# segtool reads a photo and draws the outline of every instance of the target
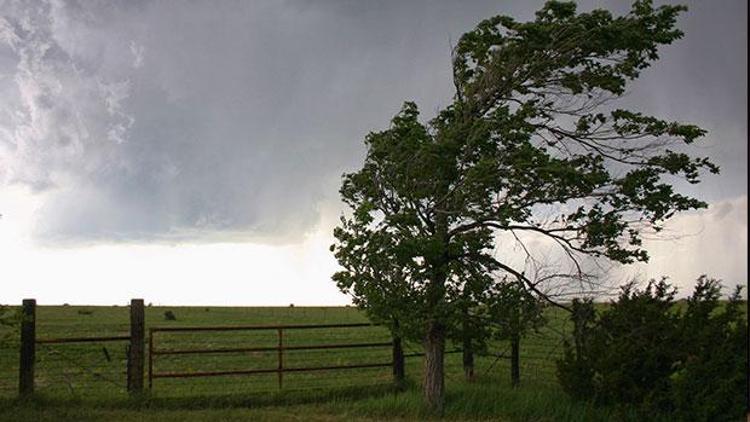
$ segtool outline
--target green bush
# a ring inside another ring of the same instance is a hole
[[[673,393],[672,397],[680,419],[687,420],[736,420],[743,412],[746,404],[747,390],[746,378],[747,346],[747,323],[740,294],[741,288],[737,288],[727,303],[723,304],[720,300],[721,284],[715,280],[701,277],[695,292],[688,302],[687,309],[682,319],[680,328],[683,338],[683,352],[677,369],[672,376]]]
[[[588,333],[595,318],[595,310],[591,299],[584,300],[574,299],[572,305],[572,313],[571,318],[574,322],[573,345],[569,340],[565,340],[563,359],[557,364],[558,378],[562,387],[571,397],[581,400],[587,400],[593,397],[594,389],[593,381],[594,375],[592,365],[589,361],[590,352],[588,342],[589,337]]]
[[[747,335],[745,315],[742,311],[739,287],[725,304],[720,301],[721,282],[701,276],[693,293],[683,308],[674,303],[675,290],[665,279],[650,282],[642,291],[632,283],[624,286],[617,300],[597,315],[591,302],[576,301],[573,305],[574,333],[573,340],[566,342],[563,357],[558,363],[558,377],[564,390],[574,398],[593,401],[598,404],[636,409],[644,415],[664,414],[678,416],[680,420],[716,420],[735,419],[743,414],[746,396],[745,371]]]

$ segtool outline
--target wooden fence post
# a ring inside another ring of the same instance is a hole
[[[145,318],[144,303],[143,299],[132,299],[130,306],[130,342],[128,350],[127,383],[127,389],[130,394],[137,394],[143,391],[145,343]]]
[[[35,353],[35,346],[36,342],[35,335],[35,317],[36,299],[24,299],[22,303],[21,337],[19,375],[19,396],[30,396],[34,391],[34,375]]]
[[[148,343],[149,341],[148,358],[148,387],[150,391],[153,387],[153,376],[154,354],[154,331],[152,326],[149,330]]]
[[[399,389],[403,387],[405,376],[405,367],[404,356],[402,346],[402,341],[398,333],[394,331],[393,336],[393,351],[392,349],[393,374],[394,382]],[[397,332],[399,325],[398,321],[394,321],[394,327]]]
[[[283,343],[283,331],[280,327],[277,331],[278,337],[278,369],[277,373],[278,385],[279,390],[281,390],[283,386]]]
[[[520,336],[516,333],[512,335],[511,342],[511,381],[513,387],[518,387],[520,384]]]

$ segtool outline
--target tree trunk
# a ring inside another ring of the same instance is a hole
[[[520,384],[520,338],[518,334],[513,334],[511,341],[511,381],[513,387],[518,387]]]
[[[463,361],[463,365],[466,381],[473,381],[474,377],[474,357],[469,325],[467,320],[468,316],[465,311],[464,317],[463,330],[464,336],[462,348]]]
[[[464,369],[465,377],[467,381],[474,381],[474,359],[472,347],[470,340],[464,340],[463,349],[463,365]]]
[[[463,343],[461,349],[463,353],[464,375],[467,381],[470,381],[474,379],[474,349],[472,346],[471,339],[474,334],[471,324],[469,322],[469,310],[468,305],[464,304],[462,309],[463,319],[461,327],[461,331],[463,334]]]
[[[403,390],[405,377],[405,367],[404,356],[402,346],[402,340],[399,331],[399,321],[394,319],[392,359],[393,363],[393,378],[396,389],[400,391]]]
[[[518,387],[520,384],[520,332],[521,328],[520,323],[520,311],[517,307],[512,314],[511,335],[511,381],[513,387]]]
[[[427,333],[424,339],[424,379],[422,384],[422,388],[425,402],[432,412],[439,414],[443,414],[443,394],[445,390],[445,382],[443,366],[445,351],[445,331],[442,325],[435,321],[431,321],[427,328]]]
[[[444,404],[444,363],[445,341],[445,327],[443,322],[436,317],[442,314],[440,307],[444,305],[445,297],[445,285],[448,275],[448,249],[449,243],[447,215],[440,213],[436,216],[435,225],[435,235],[437,242],[443,248],[430,264],[432,275],[432,279],[428,286],[427,299],[429,310],[431,316],[427,323],[424,341],[424,366],[423,395],[425,403],[432,412],[437,415],[442,415]],[[447,184],[444,190],[447,194]],[[444,193],[438,197],[443,197]]]

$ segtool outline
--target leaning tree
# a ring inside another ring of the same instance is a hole
[[[342,268],[332,279],[362,308],[379,321],[399,320],[400,335],[423,342],[425,353],[423,394],[430,409],[442,411],[444,386],[444,352],[446,339],[460,341],[467,307],[481,308],[491,294],[498,273],[504,273],[540,295],[535,283],[508,257],[492,253],[502,233],[535,235],[553,242],[576,266],[580,257],[597,257],[621,264],[649,259],[641,244],[644,231],[658,231],[675,212],[705,207],[706,203],[675,191],[671,183],[679,178],[695,184],[704,171],[719,172],[708,159],[689,156],[680,145],[691,144],[706,133],[695,125],[669,121],[614,106],[628,84],[658,58],[658,48],[683,36],[675,21],[685,6],[654,6],[648,1],[636,1],[627,15],[615,17],[604,9],[579,14],[574,3],[549,1],[530,22],[518,22],[507,16],[491,17],[461,37],[452,52],[454,95],[450,104],[429,121],[421,121],[416,104],[407,101],[387,129],[366,136],[367,155],[361,170],[344,175],[340,195],[351,209],[334,232],[336,242],[331,248]]]

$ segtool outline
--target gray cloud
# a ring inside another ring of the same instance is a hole
[[[416,100],[428,115],[450,98],[449,44],[484,17],[503,12],[528,20],[541,3],[480,1],[469,4],[450,2],[122,2],[115,5],[92,2],[39,2],[32,4],[0,0],[0,96],[0,177],[5,184],[19,183],[32,186],[46,198],[35,229],[39,240],[55,242],[82,241],[218,240],[252,238],[268,242],[293,241],[319,222],[319,203],[336,201],[340,173],[358,167],[363,153],[362,138],[368,131],[384,127],[404,100]],[[633,92],[633,101],[657,112],[704,123],[720,140],[706,150],[728,170],[720,181],[698,187],[700,196],[718,199],[746,194],[746,47],[743,2],[726,2],[724,8],[695,5],[685,21],[686,39],[665,51],[663,61],[645,75],[643,87]]]

